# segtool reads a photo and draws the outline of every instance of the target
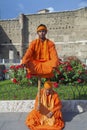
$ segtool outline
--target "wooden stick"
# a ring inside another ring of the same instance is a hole
[[[41,79],[42,78],[38,77],[38,107],[40,107],[40,99],[41,101],[40,97],[41,98],[40,92],[41,86]]]

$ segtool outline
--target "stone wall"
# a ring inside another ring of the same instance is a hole
[[[48,34],[47,36],[55,42],[69,42],[82,41],[87,40],[87,8],[83,8],[85,9],[81,9],[73,11],[57,12],[52,13],[36,14],[26,16],[29,20],[29,41],[30,41],[35,38],[36,34],[36,28],[38,25],[42,23],[46,25],[48,29]]]
[[[21,41],[21,37],[22,37],[21,33],[20,24],[18,19],[14,19],[16,20],[4,20],[0,21],[0,58],[7,58],[8,60],[9,56],[9,50],[14,50],[14,55],[15,53],[14,58],[18,57],[17,56],[17,51],[20,51]]]
[[[47,13],[49,12],[43,13],[26,15],[22,14],[17,18],[10,20],[0,20],[0,58],[9,58],[9,54],[8,54],[10,49],[14,50],[14,58],[21,58],[26,50],[28,43],[30,43],[33,39],[37,38],[36,29],[39,24],[44,24],[46,25],[48,29],[47,38],[51,39],[55,43],[58,53],[59,56],[62,57],[67,56],[74,55],[80,58],[81,59],[87,59],[87,18],[87,8],[83,8],[81,9],[80,9],[72,11],[57,12]]]
[[[80,42],[76,43],[78,42],[70,43],[66,42],[68,43],[60,43],[56,44],[56,47],[59,57],[64,58],[68,57],[69,56],[77,56],[77,58],[78,58],[84,63],[86,63],[87,55],[87,42]]]

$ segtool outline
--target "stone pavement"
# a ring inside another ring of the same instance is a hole
[[[24,122],[28,113],[26,112],[6,112],[8,113],[3,112],[1,113],[0,114],[0,130],[30,130],[25,126]],[[82,113],[72,112],[63,112],[63,116],[65,121],[65,128],[62,130],[87,130],[87,111],[86,111]]]

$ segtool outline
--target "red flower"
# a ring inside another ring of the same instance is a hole
[[[12,82],[16,84],[18,84],[18,82],[15,77],[13,80],[12,78]]]
[[[24,66],[20,64],[21,65],[14,65],[10,66],[10,69],[15,69],[13,70],[18,69],[24,68]]]
[[[84,64],[81,65],[85,68],[87,66]]]
[[[70,66],[68,66],[67,69],[67,71],[72,71],[72,67]]]
[[[16,69],[20,69],[24,68],[24,66],[20,64],[20,65],[15,66]]]
[[[7,69],[2,71],[5,73],[9,72],[8,71]]]
[[[14,67],[17,69],[21,68],[20,67],[20,65],[18,65]]]
[[[78,79],[77,82],[80,83],[82,82],[81,79]]]
[[[58,83],[56,82],[53,83],[54,88],[57,88],[58,87]]]
[[[64,79],[65,78],[61,78],[62,82]]]
[[[32,77],[31,74],[27,74],[26,77],[26,78],[30,79]]]
[[[63,59],[59,59],[59,65],[63,64],[65,63],[61,60]]]
[[[55,69],[58,74],[61,74],[60,70],[56,69]]]
[[[10,69],[15,69],[15,65],[11,65],[13,66],[10,66]]]
[[[65,62],[64,64],[66,65],[70,65],[70,62],[66,61]]]

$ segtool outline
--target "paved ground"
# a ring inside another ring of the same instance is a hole
[[[25,126],[24,122],[26,117],[28,113],[24,113],[23,111],[23,113],[19,113],[13,112],[14,113],[8,112],[10,113],[0,113],[0,130],[30,130]],[[81,113],[72,113],[68,112],[66,113],[67,112],[63,113],[64,119],[66,124],[64,129],[62,130],[87,130],[87,112]]]

